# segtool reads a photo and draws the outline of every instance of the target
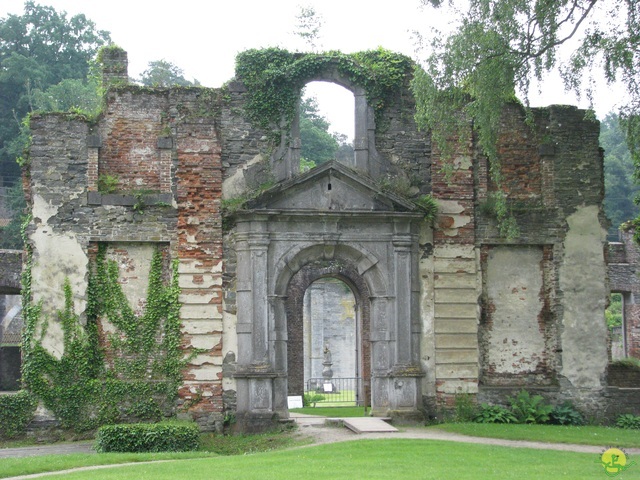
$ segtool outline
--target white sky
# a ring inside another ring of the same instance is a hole
[[[235,55],[245,49],[278,46],[294,50],[307,50],[306,45],[293,34],[300,5],[313,6],[324,22],[320,35],[321,49],[326,50],[340,50],[346,53],[383,47],[417,59],[411,32],[418,31],[427,36],[430,24],[443,28],[447,23],[436,10],[421,8],[419,0],[397,0],[393,2],[374,2],[370,0],[244,0],[229,1],[209,0],[183,0],[177,3],[145,0],[88,0],[35,0],[39,4],[52,6],[58,11],[66,11],[70,17],[81,12],[96,23],[97,28],[109,31],[114,42],[128,52],[130,76],[137,77],[146,69],[149,61],[164,59],[182,68],[187,79],[196,79],[206,87],[218,87],[234,76]],[[319,90],[311,93],[318,96],[321,109],[331,122],[334,129],[352,136],[353,124],[351,93],[325,100]],[[558,103],[587,107],[586,98],[580,102],[571,94],[567,94],[557,79],[545,82],[541,96],[531,92],[531,106],[545,106]],[[599,92],[594,106],[600,119],[613,108],[621,93],[604,87]],[[24,0],[0,0],[0,18],[10,13],[22,15]],[[342,89],[330,84],[331,91]]]

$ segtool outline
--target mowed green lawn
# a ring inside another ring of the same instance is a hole
[[[492,424],[470,423],[450,423],[427,427],[465,435],[513,440],[520,440],[555,443],[569,443],[604,447],[613,446],[620,448],[640,448],[640,430],[595,426],[568,426],[521,424]]]
[[[81,467],[138,462],[128,465],[64,473],[64,479],[187,479],[272,479],[304,476],[315,479],[370,478],[398,478],[487,479],[606,478],[599,455],[548,450],[501,447],[440,441],[399,439],[366,440],[293,448],[306,443],[287,433],[241,437],[219,437],[203,435],[203,451],[195,452],[150,454],[130,454],[60,455],[41,457],[0,459],[0,478],[44,472],[52,472]],[[625,448],[640,447],[640,435],[638,431],[593,426],[570,427],[535,425],[463,424],[443,424],[432,427],[463,434],[498,438],[597,445],[603,448],[613,446]],[[632,455],[629,460],[637,463],[616,477],[622,480],[640,478],[640,460]],[[242,456],[243,452],[262,452]]]
[[[562,478],[569,479],[606,478],[597,455],[547,450],[523,449],[425,440],[385,439],[353,441],[241,456],[221,456],[120,466],[97,470],[87,470],[64,474],[65,479],[163,480],[262,479],[310,478],[316,479],[392,479],[405,478],[434,479],[551,479]],[[625,473],[638,473],[639,477],[623,476],[618,478],[640,478],[640,465],[635,472],[631,470]],[[0,463],[0,472],[6,473],[3,459]]]

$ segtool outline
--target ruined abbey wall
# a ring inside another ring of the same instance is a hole
[[[33,218],[27,232],[33,249],[33,296],[51,315],[64,304],[61,286],[68,278],[73,290],[76,313],[84,317],[90,261],[98,244],[106,246],[109,258],[116,259],[131,305],[142,308],[151,251],[158,246],[172,259],[178,259],[183,350],[190,358],[179,397],[204,428],[219,428],[226,412],[237,411],[258,422],[286,413],[286,376],[295,377],[286,359],[287,347],[294,358],[291,304],[299,278],[327,275],[347,279],[366,301],[361,312],[368,357],[362,367],[370,376],[374,414],[426,411],[431,416],[462,392],[499,402],[519,388],[543,391],[555,400],[570,399],[593,412],[604,404],[607,339],[604,311],[607,296],[602,154],[598,146],[598,123],[585,119],[585,111],[558,106],[535,110],[535,129],[526,125],[522,108],[514,104],[504,111],[499,147],[504,186],[521,233],[510,241],[499,235],[490,193],[497,191],[488,174],[488,165],[470,128],[452,159],[445,159],[413,122],[413,102],[407,83],[375,123],[365,101],[361,106],[369,122],[355,144],[365,152],[365,171],[335,164],[297,176],[278,165],[291,146],[270,144],[270,134],[255,127],[245,115],[246,88],[236,80],[219,89],[191,88],[156,89],[118,84],[107,90],[105,112],[95,122],[68,114],[33,115],[31,123],[33,142],[30,155],[29,192]],[[269,180],[276,185],[233,216],[223,212],[223,201],[250,195]],[[423,221],[412,199],[429,192],[437,200],[439,212],[433,225]],[[52,321],[45,337],[46,348],[61,355],[61,329]],[[384,181],[404,185],[402,195],[379,188]],[[116,184],[111,194],[99,184],[108,174]]]

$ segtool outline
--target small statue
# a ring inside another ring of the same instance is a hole
[[[324,359],[322,363],[323,367],[322,375],[325,382],[330,382],[333,375],[333,372],[331,368],[332,365],[331,354],[327,344],[324,349]]]
[[[330,349],[329,351],[328,345],[325,345],[324,352],[323,350],[324,356],[323,364],[330,364],[332,363],[332,359]]]

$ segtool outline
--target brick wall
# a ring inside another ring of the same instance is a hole
[[[128,86],[111,89],[103,119],[94,128],[69,116],[42,116],[33,118],[34,147],[31,152],[31,192],[36,206],[46,200],[55,210],[45,221],[48,235],[72,236],[88,257],[91,242],[118,242],[123,253],[130,242],[154,242],[168,245],[172,257],[180,259],[179,280],[182,291],[183,346],[186,354],[196,348],[208,353],[195,355],[185,375],[185,384],[180,393],[184,400],[201,399],[199,404],[192,407],[204,428],[221,428],[222,420],[222,264],[222,236],[220,211],[222,175],[221,150],[215,119],[206,110],[203,116],[199,89],[182,89],[172,92]],[[125,193],[118,195],[106,195],[98,192],[93,172],[97,160],[99,173],[108,173],[118,178],[118,187]],[[146,194],[150,191],[165,193],[162,204],[156,204],[156,198]],[[34,225],[31,229],[33,239],[41,227]],[[47,268],[46,259],[41,259],[37,268]],[[136,193],[132,201],[128,199],[127,192]],[[84,274],[79,272],[78,283],[85,280]],[[52,178],[64,182],[58,188]],[[81,299],[84,292],[78,290],[76,298]]]
[[[620,242],[609,244],[608,259],[608,274],[611,292],[617,292],[622,293],[624,309],[623,313],[624,317],[623,333],[626,347],[625,356],[640,358],[640,305],[636,300],[640,294],[640,278],[638,274],[638,260],[640,260],[640,250],[634,240],[632,231],[620,231]]]

